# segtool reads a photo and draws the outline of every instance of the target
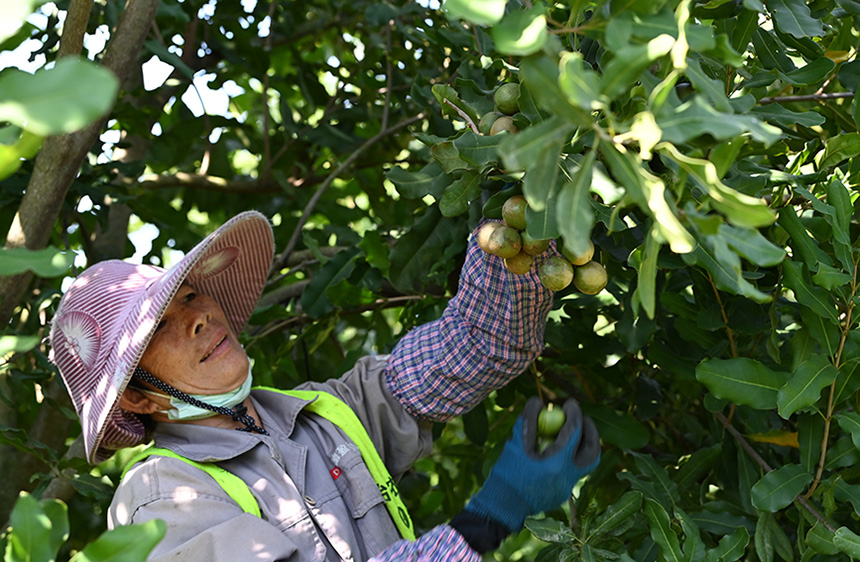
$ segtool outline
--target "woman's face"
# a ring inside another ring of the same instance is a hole
[[[188,394],[219,394],[233,390],[243,383],[248,373],[249,362],[247,356],[229,326],[225,314],[219,304],[209,296],[198,293],[188,284],[183,284],[167,308],[139,364],[143,368],[164,382]]]

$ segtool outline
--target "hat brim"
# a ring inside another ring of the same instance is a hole
[[[273,258],[274,244],[271,226],[265,216],[255,211],[249,211],[234,217],[208,236],[168,270],[150,280],[124,322],[114,351],[117,359],[104,393],[99,393],[105,400],[96,400],[93,395],[81,413],[88,460],[95,465],[108,458],[118,449],[138,444],[143,438],[142,429],[132,426],[141,425],[134,417],[119,408],[119,400],[165,311],[182,284],[187,281],[198,291],[212,297],[224,310],[230,326],[237,335],[241,333],[254,310],[265,285]],[[140,433],[138,443],[128,442]]]

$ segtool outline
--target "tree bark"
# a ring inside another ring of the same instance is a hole
[[[44,248],[49,242],[69,187],[77,175],[82,163],[101,132],[109,116],[105,115],[95,123],[75,133],[47,138],[35,161],[34,170],[19,208],[6,239],[5,247],[24,247],[35,250]],[[140,50],[154,20],[160,0],[129,0],[101,60],[102,65],[116,74],[120,82],[120,90],[125,89],[134,72]],[[0,448],[0,475],[4,480],[4,486],[0,488],[0,521],[6,521],[20,490],[32,489],[30,476],[40,468],[38,459],[8,447]],[[64,33],[60,45],[60,55],[65,56],[80,53],[83,37],[93,0],[71,0]],[[32,279],[32,273],[0,278],[0,326],[7,326]],[[4,402],[0,402],[0,419],[16,427],[15,413]],[[37,423],[49,423],[44,416],[40,415]],[[62,431],[51,431],[52,435],[59,435]],[[58,380],[53,383],[62,390]]]

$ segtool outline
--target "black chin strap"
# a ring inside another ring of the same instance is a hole
[[[242,423],[245,427],[235,429],[239,431],[252,432],[264,435],[269,435],[267,431],[257,425],[255,419],[247,413],[247,408],[243,403],[239,403],[232,409],[212,405],[197,399],[181,391],[162,381],[142,368],[137,366],[133,372],[133,376],[138,378],[167,394],[182,401],[197,407],[209,410],[229,417],[233,420]]]

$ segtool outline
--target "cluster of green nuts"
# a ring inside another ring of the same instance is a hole
[[[477,231],[477,242],[480,248],[487,253],[503,258],[505,267],[514,274],[523,275],[531,271],[536,262],[540,281],[547,288],[553,291],[561,291],[573,282],[577,289],[583,293],[592,295],[598,293],[606,286],[608,279],[607,273],[601,264],[592,260],[594,253],[594,244],[589,240],[588,250],[580,255],[574,255],[561,246],[562,256],[543,256],[551,244],[549,239],[538,240],[531,237],[526,230],[526,220],[525,216],[527,203],[523,195],[513,195],[505,201],[502,207],[502,222],[487,222]]]
[[[506,82],[497,88],[493,96],[495,107],[492,111],[485,113],[480,119],[478,125],[478,131],[485,135],[495,135],[503,131],[513,134],[518,133],[518,128],[516,127],[512,116],[519,112],[519,85],[514,82]]]

